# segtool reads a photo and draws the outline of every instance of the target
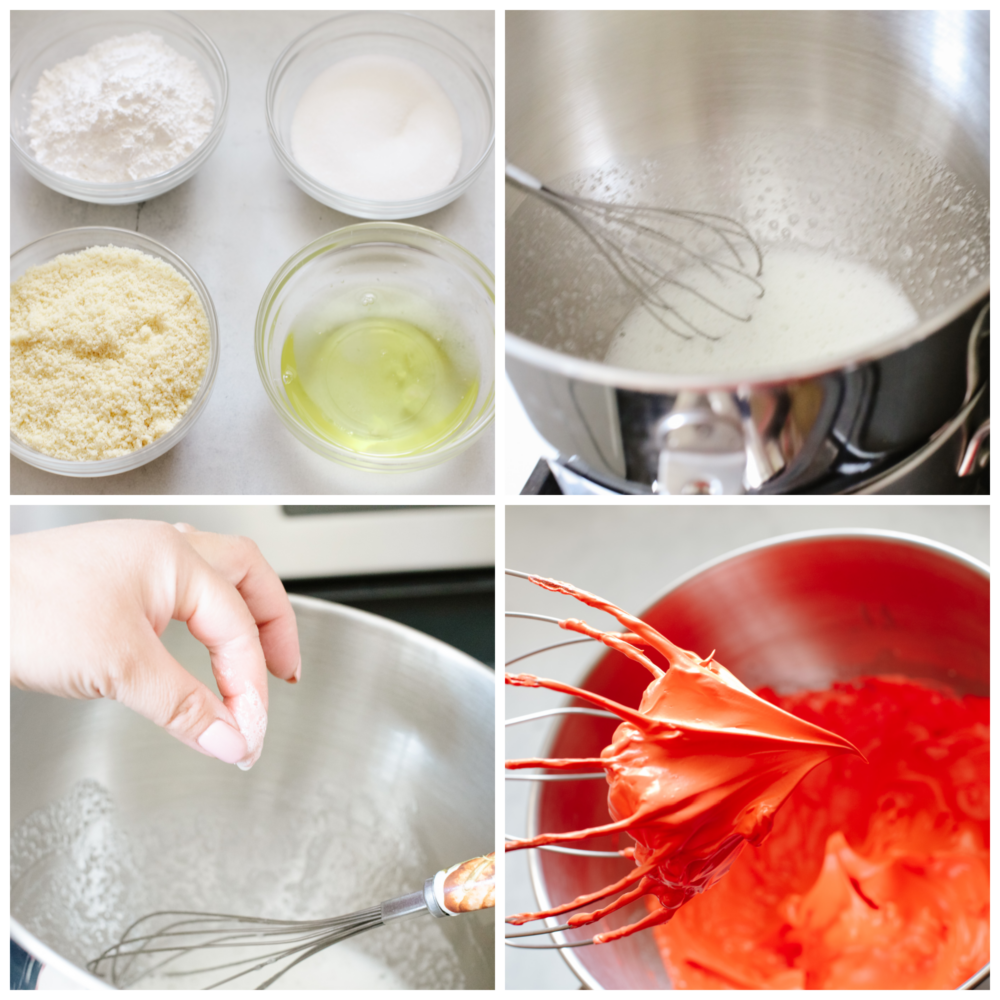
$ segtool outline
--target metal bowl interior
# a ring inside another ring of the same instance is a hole
[[[842,257],[866,261],[907,292],[920,322],[862,348],[728,368],[724,347],[715,351],[714,368],[694,374],[605,366],[609,343],[636,300],[585,236],[559,213],[507,184],[507,324],[510,353],[526,363],[591,382],[651,392],[779,382],[836,370],[851,362],[885,356],[929,337],[988,296],[989,96],[988,14],[971,12],[698,12],[520,11],[507,14],[507,157],[558,189],[607,200],[718,212],[747,224],[766,252],[770,246],[832,248]],[[906,149],[935,157],[960,180],[972,200],[961,225],[958,193],[937,188],[942,169],[918,169]]]
[[[271,682],[268,733],[262,760],[248,773],[196,754],[121,706],[110,702],[75,702],[17,691],[12,692],[12,829],[87,779],[101,783],[114,801],[114,825],[126,843],[171,828],[177,833],[167,852],[150,862],[179,883],[179,896],[202,893],[184,866],[207,864],[216,907],[268,905],[262,901],[280,887],[283,897],[305,899],[299,888],[316,883],[309,895],[313,912],[281,915],[315,917],[352,911],[412,890],[437,870],[494,849],[494,676],[486,667],[450,647],[413,630],[363,612],[307,598],[293,597],[303,651],[303,676],[298,686]],[[357,939],[416,988],[451,986],[492,990],[494,955],[492,910],[452,920],[418,919],[391,924]],[[13,884],[12,918],[49,949],[52,962],[82,985],[96,927],[124,897],[110,881],[87,917],[82,938],[66,940],[72,921],[40,910],[37,865]],[[164,633],[168,649],[188,669],[212,685],[206,651],[176,622]],[[437,971],[419,957],[421,950],[448,953],[448,968]]]
[[[715,561],[678,582],[640,616],[681,647],[706,653],[716,648],[716,658],[752,689],[767,685],[781,693],[829,687],[833,682],[876,673],[892,673],[949,685],[958,695],[989,696],[989,580],[987,567],[950,549],[917,538],[875,533],[824,533],[773,540]],[[598,989],[659,989],[671,987],[651,934],[641,933],[611,944],[560,952],[587,987]],[[532,877],[541,907],[564,901],[619,879],[633,866],[630,862],[532,851]],[[537,784],[529,815],[529,833],[585,828],[607,822],[606,786],[600,782]],[[581,687],[636,706],[649,678],[640,666],[613,651],[599,661]],[[593,756],[609,743],[615,721],[571,715],[561,723],[543,757]],[[602,930],[627,923],[646,912],[639,903],[598,925]],[[606,836],[579,845],[612,851],[631,842],[626,836],[619,845]],[[565,940],[583,940],[595,932],[589,928],[565,932]]]
[[[212,299],[205,284],[191,265],[160,243],[140,233],[109,227],[82,227],[52,233],[22,248],[11,256],[11,282],[15,281],[31,268],[45,263],[62,254],[72,254],[95,246],[113,246],[134,249],[161,259],[171,266],[192,285],[201,301],[209,326],[209,358],[199,387],[178,422],[164,434],[148,445],[126,455],[94,461],[71,461],[46,455],[32,448],[10,433],[10,451],[14,457],[46,472],[73,477],[100,477],[131,471],[156,459],[177,445],[192,428],[208,404],[219,365],[220,343],[219,326]]]
[[[12,56],[10,134],[15,155],[32,176],[53,190],[73,198],[99,204],[133,204],[163,194],[189,179],[205,162],[217,146],[224,132],[229,88],[227,67],[221,53],[206,33],[182,16],[168,12],[63,12],[49,15],[45,22],[27,35],[18,45]],[[26,130],[29,120],[32,96],[42,73],[65,60],[83,55],[91,46],[112,37],[140,32],[153,32],[184,57],[195,62],[210,87],[215,104],[212,128],[205,140],[189,157],[163,173],[122,183],[100,183],[78,180],[55,172],[38,161],[32,153]]]

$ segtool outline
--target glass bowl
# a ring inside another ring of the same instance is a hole
[[[295,437],[322,456],[347,466],[370,471],[401,472],[426,468],[450,459],[473,443],[491,423],[494,415],[495,328],[494,323],[494,276],[489,269],[463,247],[432,231],[404,223],[363,223],[337,230],[304,247],[281,266],[266,289],[257,314],[255,336],[257,366],[265,390],[280,419]],[[283,376],[282,351],[294,323],[306,307],[314,307],[319,296],[334,293],[345,303],[377,303],[386,318],[407,318],[394,312],[394,300],[419,301],[420,308],[439,315],[442,323],[461,333],[463,351],[473,352],[479,369],[478,393],[467,416],[454,430],[425,449],[392,456],[354,451],[334,443],[308,427],[290,401]]]
[[[445,206],[468,189],[488,161],[494,144],[494,86],[492,77],[475,54],[450,32],[412,15],[387,12],[365,12],[338,16],[306,32],[285,49],[272,68],[266,91],[266,114],[271,144],[277,158],[297,186],[309,196],[334,209],[359,218],[386,220],[412,218]],[[301,96],[318,74],[343,58],[370,54],[397,56],[417,64],[434,78],[454,105],[460,120],[463,144],[460,168],[451,183],[433,194],[412,200],[391,202],[369,200],[332,190],[303,170],[292,156],[290,137],[292,120]]]
[[[110,12],[50,13],[44,23],[27,33],[12,54],[10,130],[13,151],[28,172],[42,183],[59,193],[84,201],[100,204],[129,204],[147,200],[167,192],[190,178],[205,162],[217,146],[223,134],[228,100],[228,74],[222,55],[208,36],[200,29],[179,15],[165,12]],[[145,31],[154,32],[179,53],[195,62],[211,89],[215,104],[215,119],[210,133],[194,153],[168,171],[138,180],[112,184],[77,180],[58,173],[39,163],[31,151],[26,133],[33,94],[41,74],[64,60],[83,54],[93,45],[108,38]]]
[[[139,233],[110,227],[84,227],[55,232],[24,247],[11,255],[11,283],[31,268],[46,263],[58,255],[75,253],[96,246],[113,246],[135,249],[165,261],[189,281],[199,296],[209,324],[210,348],[208,364],[196,394],[180,419],[168,432],[148,445],[126,455],[93,461],[76,461],[51,457],[35,450],[10,433],[10,453],[22,461],[44,471],[66,476],[93,477],[112,475],[130,471],[148,463],[169,451],[187,434],[205,408],[212,390],[219,363],[219,330],[213,303],[205,284],[190,265],[163,245]]]

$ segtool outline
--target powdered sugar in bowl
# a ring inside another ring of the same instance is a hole
[[[154,198],[188,180],[205,162],[222,138],[228,99],[228,74],[220,51],[203,31],[179,15],[163,12],[50,12],[16,44],[11,65],[11,137],[14,154],[32,176],[58,193],[97,204],[130,204]],[[85,62],[83,72],[111,72],[128,76],[135,85],[134,94],[117,79],[111,81],[121,92],[121,115],[107,113],[116,98],[114,85],[95,97],[93,90],[74,101],[73,96],[80,84],[65,65],[70,59]],[[42,95],[49,103],[40,119],[38,103],[32,124],[32,103],[42,81]],[[146,121],[129,121],[130,106],[142,103]],[[93,134],[80,140],[89,113],[94,119]],[[137,150],[132,161],[120,152],[134,142]],[[162,94],[173,103],[156,109]],[[144,128],[148,142],[141,150],[142,138],[136,134]],[[160,131],[157,113],[168,128]],[[48,72],[58,68],[57,80]],[[60,100],[68,111],[60,114]],[[124,39],[132,44],[131,56]]]
[[[470,187],[492,156],[494,137],[494,84],[489,71],[473,51],[448,31],[418,16],[373,10],[342,15],[322,23],[295,40],[276,60],[267,83],[266,110],[269,135],[276,157],[298,187],[319,202],[360,219],[397,220],[423,215],[450,203]]]

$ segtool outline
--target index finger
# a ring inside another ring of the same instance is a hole
[[[188,524],[176,524],[176,528],[184,534],[185,539],[206,562],[237,589],[256,623],[267,669],[275,676],[295,684],[301,675],[301,659],[296,619],[286,592],[280,579],[264,558],[256,544],[248,538],[199,531]]]

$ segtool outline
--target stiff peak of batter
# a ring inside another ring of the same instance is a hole
[[[776,811],[808,772],[834,756],[860,755],[851,742],[791,714],[752,693],[711,655],[705,659],[674,645],[651,626],[598,597],[561,582],[531,577],[536,585],[571,596],[613,615],[630,631],[623,634],[602,632],[572,618],[559,622],[563,628],[596,638],[641,664],[653,675],[637,711],[598,695],[530,675],[506,675],[507,684],[544,687],[571,694],[614,713],[623,720],[599,759],[509,761],[507,768],[538,767],[566,768],[604,766],[609,784],[608,806],[613,822],[600,827],[539,836],[506,844],[509,850],[583,839],[595,835],[625,830],[637,844],[623,853],[635,859],[637,869],[619,882],[546,911],[513,915],[507,921],[516,924],[571,911],[622,892],[614,901],[597,910],[574,915],[568,922],[573,927],[589,924],[643,896],[655,897],[648,917],[625,927],[595,936],[594,943],[604,943],[669,920],[678,909],[722,877],[746,843],[759,844],[770,830]],[[670,666],[665,672],[639,650],[640,645],[657,650]]]

